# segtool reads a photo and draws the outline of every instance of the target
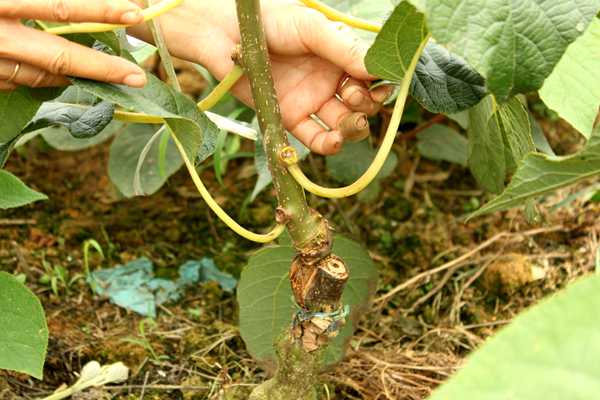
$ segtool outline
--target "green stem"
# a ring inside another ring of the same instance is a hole
[[[181,87],[178,80],[168,48],[166,44],[160,23],[158,17],[148,21],[147,24],[152,35],[162,63],[168,78],[171,82],[171,84],[177,91],[181,91]],[[147,7],[151,6],[152,0],[144,0],[145,6]]]
[[[307,204],[304,191],[288,172],[286,166],[279,160],[279,152],[289,145],[286,132],[283,126],[280,110],[275,91],[267,45],[262,23],[259,0],[236,0],[238,17],[241,35],[241,64],[250,82],[259,124],[263,135],[264,146],[277,195],[281,213],[286,223],[291,237],[297,249],[302,253],[318,247],[318,240],[328,233],[323,232],[323,220]]]

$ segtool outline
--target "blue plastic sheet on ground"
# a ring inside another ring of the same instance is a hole
[[[224,291],[232,292],[237,284],[237,280],[229,274],[219,270],[212,259],[206,257],[196,261],[188,261],[179,267],[179,278],[175,281],[154,277],[154,268],[152,262],[146,258],[141,258],[113,268],[94,271],[90,275],[87,280],[94,292],[99,295],[108,298],[115,304],[144,316],[155,317],[157,306],[168,302],[179,300],[183,294],[186,287],[199,283],[211,281],[217,281]]]

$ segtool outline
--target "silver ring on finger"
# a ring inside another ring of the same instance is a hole
[[[21,67],[21,63],[19,62],[17,62],[12,73],[9,78],[4,81],[7,83],[13,83],[19,72]]]

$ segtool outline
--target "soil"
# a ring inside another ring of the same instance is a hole
[[[93,359],[103,364],[122,361],[132,369],[127,383],[84,393],[78,399],[244,399],[255,385],[265,380],[267,374],[248,356],[237,327],[237,307],[234,295],[221,291],[217,285],[205,284],[188,291],[183,301],[161,307],[157,318],[140,330],[142,318],[93,295],[83,280],[82,244],[87,238],[99,241],[107,258],[92,255],[90,268],[108,267],[143,256],[153,259],[160,275],[172,276],[183,260],[212,257],[220,268],[238,276],[247,258],[258,247],[234,235],[208,211],[183,170],[176,174],[160,192],[148,198],[121,199],[107,177],[108,144],[73,154],[52,150],[37,140],[10,158],[7,168],[35,188],[50,196],[48,201],[0,213],[0,269],[25,274],[29,286],[41,299],[47,314],[50,340],[43,383],[18,373],[0,372],[0,399],[40,398],[64,384],[74,383],[82,366]],[[487,199],[464,168],[418,159],[412,141],[400,141],[395,150],[402,161],[375,201],[360,203],[354,198],[331,202],[310,197],[309,202],[332,221],[335,229],[365,244],[381,270],[378,291],[353,340],[345,360],[323,376],[320,399],[423,399],[460,366],[467,355],[522,310],[594,269],[594,256],[598,241],[600,204],[577,198],[566,207],[551,208],[580,186],[544,198],[540,205],[540,223],[531,226],[518,209],[464,222],[464,216]],[[202,175],[221,204],[248,227],[259,229],[269,226],[275,201],[272,191],[264,192],[257,201],[238,211],[255,183],[251,160],[231,160],[223,186],[217,184],[209,168]],[[53,266],[65,267],[71,282],[59,284],[57,294],[40,278]],[[471,252],[469,258],[437,273],[426,272]],[[529,279],[532,266],[544,271],[541,279]],[[504,264],[521,272],[506,279]],[[543,122],[545,131],[561,128],[557,122]],[[420,278],[401,290],[395,288],[419,274]],[[322,159],[314,158],[312,165],[322,169]],[[480,251],[471,251],[484,242]]]

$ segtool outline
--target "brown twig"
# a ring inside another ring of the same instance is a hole
[[[410,131],[399,135],[398,140],[401,141],[410,141],[416,139],[417,134],[422,131],[432,126],[432,125],[440,123],[445,121],[447,117],[443,114],[438,114],[432,118],[428,121],[424,123],[419,125]]]

